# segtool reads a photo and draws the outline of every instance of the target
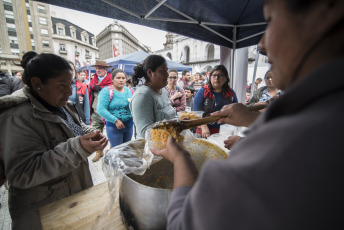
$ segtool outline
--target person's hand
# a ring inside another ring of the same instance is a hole
[[[183,157],[191,155],[186,151],[184,150],[177,144],[175,139],[171,136],[170,136],[167,141],[165,149],[159,150],[151,148],[150,149],[150,150],[154,155],[163,157],[172,163],[174,163],[178,157]]]
[[[247,127],[253,123],[258,117],[260,114],[259,112],[255,112],[248,109],[244,104],[239,103],[236,103],[232,104],[226,105],[219,111],[215,112],[210,115],[213,116],[218,116],[223,117],[218,120],[217,123],[221,124],[222,123],[230,124],[236,126],[243,126]]]
[[[202,134],[203,139],[204,138],[208,138],[210,135],[210,131],[207,125],[203,125],[201,126]]]
[[[117,128],[117,129],[121,129],[125,128],[125,127],[121,120],[117,119],[115,123],[115,124]]]
[[[87,151],[91,153],[95,152],[93,151],[103,150],[106,146],[108,143],[108,139],[102,135],[100,131],[98,130],[92,132],[91,133],[85,134],[84,135],[80,137],[80,142],[83,148]]]
[[[184,186],[192,186],[195,182],[197,178],[198,172],[194,163],[193,162],[189,153],[181,148],[175,141],[174,137],[169,137],[166,144],[166,148],[162,150],[150,149],[150,150],[154,155],[161,156],[170,161],[174,166],[174,183],[173,188],[175,189]]]
[[[230,150],[233,146],[241,137],[239,136],[234,135],[229,137],[228,138],[228,139],[224,141],[225,147],[226,148]]]
[[[182,93],[177,91],[171,98],[171,100],[174,100],[178,98],[182,97]]]

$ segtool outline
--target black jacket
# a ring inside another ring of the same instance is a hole
[[[10,74],[0,71],[0,97],[11,94],[15,91],[20,89],[24,87],[24,85],[22,81],[19,78],[11,76]]]

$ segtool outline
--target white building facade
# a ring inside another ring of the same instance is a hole
[[[123,55],[131,53],[137,51],[142,51],[149,52],[149,48],[144,45],[135,37],[122,25],[116,21],[108,26],[96,36],[96,40],[99,51],[99,59],[103,60],[114,57],[119,55]]]
[[[75,64],[76,68],[89,64],[93,64],[98,57],[98,49],[96,46],[95,36],[91,33],[66,20],[52,17],[53,41],[53,45],[54,53],[59,55],[70,61],[71,61]]]

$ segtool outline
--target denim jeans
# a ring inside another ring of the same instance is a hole
[[[112,148],[123,143],[131,140],[132,139],[133,131],[133,119],[131,118],[130,120],[123,122],[125,128],[121,129],[117,129],[116,125],[110,122],[106,122],[106,128],[107,136],[110,142],[111,148]]]

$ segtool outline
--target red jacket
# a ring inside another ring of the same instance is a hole
[[[94,99],[94,95],[93,92],[97,90],[95,86],[101,86],[99,87],[103,88],[112,84],[111,73],[107,73],[107,74],[103,80],[98,84],[98,77],[96,73],[91,81],[89,85],[89,100],[91,111],[91,115],[92,113],[92,104]]]

